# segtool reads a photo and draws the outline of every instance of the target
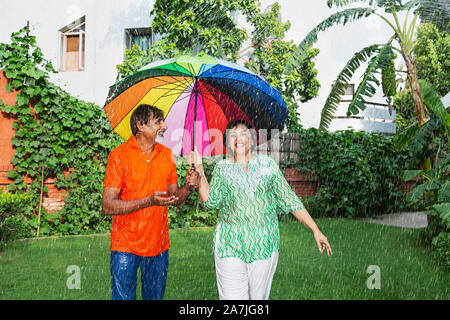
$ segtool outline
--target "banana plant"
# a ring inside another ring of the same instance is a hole
[[[416,64],[413,54],[414,43],[413,39],[421,7],[430,0],[412,0],[408,1],[398,0],[327,0],[328,7],[344,7],[361,1],[367,6],[346,8],[333,14],[320,23],[308,33],[291,56],[285,67],[284,73],[287,73],[302,62],[308,47],[313,45],[317,41],[319,32],[324,31],[336,25],[342,25],[374,15],[378,17],[392,29],[393,35],[386,44],[370,46],[355,54],[340,73],[335,81],[327,100],[322,110],[321,120],[319,130],[327,130],[331,122],[332,116],[342,98],[343,90],[350,80],[357,67],[364,63],[369,62],[361,82],[348,108],[347,114],[356,114],[365,109],[365,97],[372,97],[375,91],[373,85],[380,85],[375,75],[387,66],[387,62],[394,57],[390,53],[393,49],[402,56],[407,68],[408,80],[412,93],[419,127],[425,124],[425,115],[423,102],[417,75]],[[403,24],[399,21],[399,12],[406,12]]]
[[[423,182],[415,186],[410,192],[408,196],[408,200],[414,202],[424,198],[432,204],[429,208],[428,215],[429,219],[434,216],[438,216],[447,226],[450,222],[450,153],[447,153],[446,158],[438,163],[442,145],[447,145],[450,140],[450,115],[447,111],[440,97],[431,85],[427,82],[423,80],[419,80],[419,84],[421,88],[422,96],[424,103],[427,107],[435,116],[433,121],[438,124],[439,128],[445,132],[444,139],[439,138],[435,139],[437,146],[436,160],[431,171],[421,170],[405,170],[403,180],[408,181],[415,177],[420,176]],[[412,143],[416,142],[429,134],[431,121],[430,121],[420,128],[416,122],[407,128],[397,136],[397,147],[401,149]]]
[[[414,140],[420,140],[426,141],[422,138],[429,136],[431,132],[440,127],[445,133],[447,144],[450,139],[450,116],[439,95],[434,89],[431,84],[424,80],[418,80],[419,84],[421,88],[422,98],[426,106],[435,116],[436,121],[431,121],[423,126],[419,126],[418,122],[416,121],[401,132],[398,133],[396,139],[396,145],[398,149],[403,149]]]

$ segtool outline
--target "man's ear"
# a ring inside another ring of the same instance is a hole
[[[137,130],[138,128],[138,133],[144,131],[142,130],[144,125],[141,121],[137,121],[136,124]]]

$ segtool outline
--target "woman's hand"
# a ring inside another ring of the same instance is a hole
[[[198,171],[194,171],[190,170],[186,175],[186,179],[187,185],[191,188],[197,188],[199,185],[201,178],[200,173],[199,175]]]
[[[210,191],[210,187],[205,175],[202,163],[202,158],[195,148],[193,152],[190,153],[188,161],[191,166],[194,164],[195,171],[198,172],[200,178],[198,186],[199,199],[203,204],[208,199]]]
[[[189,155],[188,162],[191,167],[192,167],[192,164],[194,164],[195,171],[200,172],[198,173],[203,174],[204,172],[202,162],[202,158],[200,154],[198,153],[196,148],[195,147],[193,152],[192,150]]]
[[[332,254],[331,246],[329,244],[327,238],[318,230],[314,232],[314,237],[319,249],[320,253],[323,253],[324,249],[326,249],[328,257],[331,253]]]

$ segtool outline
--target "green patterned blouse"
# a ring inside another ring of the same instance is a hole
[[[273,252],[279,251],[279,234],[277,206],[287,213],[303,209],[303,204],[288,184],[278,166],[270,156],[264,155],[255,155],[257,156],[248,162],[248,173],[244,171],[242,164],[233,162],[228,159],[220,160],[215,166],[210,184],[210,194],[204,206],[209,209],[220,209],[216,230],[214,245],[220,257],[237,257],[247,263],[270,258]]]

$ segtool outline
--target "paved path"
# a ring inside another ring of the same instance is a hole
[[[407,212],[405,213],[395,213],[384,215],[378,216],[374,218],[369,218],[359,219],[362,221],[379,224],[402,227],[407,228],[423,228],[427,227],[427,216],[425,212]]]

